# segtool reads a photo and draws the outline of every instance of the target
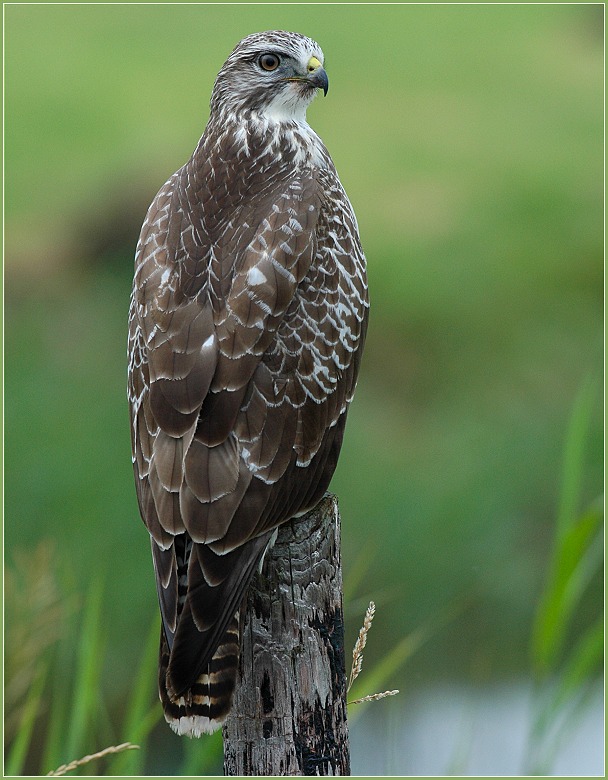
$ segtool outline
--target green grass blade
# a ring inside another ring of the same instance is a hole
[[[555,552],[547,585],[541,596],[532,634],[532,653],[533,667],[537,675],[541,677],[555,669],[562,652],[571,618],[590,580],[602,564],[603,556],[603,509],[599,500],[576,524],[568,529],[561,538]]]
[[[569,651],[565,652],[567,638],[572,619],[591,580],[601,569],[603,558],[603,500],[599,499],[580,517],[578,509],[585,459],[585,446],[597,393],[597,383],[588,380],[579,393],[569,423],[564,450],[560,497],[553,547],[546,584],[539,601],[531,638],[531,660],[537,681],[535,715],[529,737],[526,763],[530,774],[548,774],[566,730],[572,725],[574,709],[581,707],[589,690],[592,677],[601,667],[603,655],[603,615],[599,614],[595,623],[583,634]]]
[[[360,675],[353,684],[348,696],[348,701],[354,701],[366,695],[381,692],[387,687],[391,678],[430,638],[439,628],[452,620],[461,613],[468,603],[468,599],[464,599],[451,605],[437,616],[406,636],[385,656],[369,671],[364,664]],[[348,717],[351,722],[361,715],[365,707],[372,702],[361,702],[348,709]],[[368,639],[368,645],[373,634],[374,629],[372,624]]]
[[[559,504],[557,519],[557,539],[565,535],[579,513],[580,493],[586,444],[594,405],[598,396],[597,381],[593,378],[589,378],[583,385],[575,401],[567,431],[564,452]]]
[[[123,742],[130,742],[140,746],[140,750],[127,751],[116,755],[110,763],[107,774],[122,776],[142,775],[144,766],[146,741],[149,733],[161,717],[162,710],[158,700],[151,706],[156,697],[159,631],[159,622],[156,617],[152,622],[144,647],[141,660],[130,698],[122,730]]]
[[[591,683],[602,667],[604,652],[604,617],[600,615],[596,621],[583,635],[574,646],[561,673],[547,692],[532,725],[525,774],[547,775],[564,740],[568,729],[573,727],[577,714],[583,710],[593,689]]]
[[[377,544],[370,540],[363,545],[361,551],[355,559],[353,563],[344,574],[343,581],[343,602],[350,607],[357,589],[360,584],[364,579],[377,555]],[[369,603],[369,597],[365,604]]]
[[[370,670],[366,669],[365,664],[358,679],[353,684],[348,696],[349,700],[353,701],[367,695],[382,691],[394,673],[400,669],[429,638],[431,632],[423,627],[412,632],[406,636]],[[356,708],[352,711],[359,713],[367,703],[356,704]],[[349,719],[352,717],[349,710]]]
[[[101,613],[103,586],[100,578],[92,583],[85,605],[81,633],[79,638],[74,687],[71,710],[71,715],[67,737],[65,761],[73,760],[86,753],[92,752],[97,747],[86,744],[90,729],[95,722],[99,710],[100,684],[99,686],[102,662]]]
[[[580,691],[582,691],[585,685],[601,668],[604,651],[604,618],[600,615],[597,620],[583,635],[575,645],[564,668],[554,695],[548,706],[549,710],[559,711]]]
[[[33,732],[47,675],[48,667],[45,665],[41,665],[29,691],[17,734],[12,745],[5,767],[5,775],[18,775],[22,774]]]
[[[51,694],[51,706],[47,732],[41,764],[41,772],[45,773],[54,769],[62,763],[67,730],[69,706],[69,692],[63,686],[63,680],[57,675],[53,682]],[[60,656],[54,660],[59,661]]]
[[[531,655],[534,672],[540,677],[547,675],[559,662],[571,617],[589,579],[593,574],[597,565],[597,533],[602,521],[602,509],[599,502],[581,517],[578,509],[585,458],[585,448],[593,410],[597,397],[597,381],[589,379],[580,390],[575,402],[566,433],[555,534],[546,583],[540,598],[532,631],[531,646]]]

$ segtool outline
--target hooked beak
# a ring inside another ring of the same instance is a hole
[[[327,74],[320,62],[316,57],[312,57],[307,66],[308,76],[295,76],[285,79],[288,81],[303,82],[312,86],[323,90],[324,96],[327,94],[329,84]]]
[[[327,74],[323,67],[321,66],[315,70],[307,80],[313,85],[318,88],[323,90],[324,96],[327,95],[329,83]]]

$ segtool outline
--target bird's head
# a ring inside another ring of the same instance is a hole
[[[319,88],[326,94],[328,89],[328,78],[323,66],[324,57],[321,48],[311,38],[295,33],[280,31],[268,31],[247,36],[236,47],[225,62],[216,79],[211,100],[211,115],[221,116],[254,114],[270,121],[304,121],[307,108]]]

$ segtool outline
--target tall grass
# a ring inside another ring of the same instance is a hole
[[[101,579],[92,580],[82,606],[63,596],[55,574],[56,553],[52,545],[43,542],[31,555],[17,552],[6,572],[5,589],[7,598],[5,775],[47,774],[70,763],[69,772],[121,776],[143,775],[149,767],[149,737],[161,719],[156,689],[159,619],[154,617],[141,648],[139,664],[120,706],[121,716],[119,722],[107,711],[103,677],[104,645],[104,589]],[[524,764],[524,774],[549,774],[561,746],[583,711],[601,670],[604,644],[604,623],[601,611],[591,617],[581,631],[576,621],[590,583],[601,573],[603,558],[603,497],[599,497],[582,512],[580,505],[591,419],[597,396],[598,382],[589,381],[583,386],[575,402],[566,433],[560,491],[552,551],[531,634],[531,662],[534,681],[533,709]],[[365,703],[349,709],[349,721],[358,718],[369,698],[362,695],[383,688],[439,628],[464,608],[461,601],[404,638],[352,684],[351,699],[363,697]],[[221,733],[204,740],[181,740],[181,755],[177,750],[171,773],[187,776],[202,775],[217,766],[221,752]],[[346,580],[346,593],[351,596],[366,567],[361,563]],[[134,743],[139,750],[104,750],[104,746],[120,742]]]
[[[578,635],[574,635],[573,624],[591,582],[602,573],[604,542],[603,519],[603,496],[599,496],[590,506],[581,511],[580,499],[585,468],[586,447],[588,440],[592,414],[598,396],[598,383],[590,379],[581,389],[574,406],[565,439],[561,485],[552,551],[545,585],[539,601],[531,639],[531,658],[534,681],[534,708],[524,768],[526,774],[548,774],[561,744],[583,710],[595,682],[601,671],[604,653],[604,621],[601,609],[588,620],[588,624]]]
[[[151,621],[149,632],[142,643],[139,661],[133,672],[130,689],[125,691],[118,706],[109,711],[107,678],[104,674],[107,606],[104,601],[104,588],[101,579],[94,579],[81,607],[72,603],[70,609],[62,609],[61,591],[54,575],[48,545],[42,544],[33,556],[17,555],[16,562],[7,567],[6,580],[10,601],[6,649],[7,680],[5,702],[8,728],[5,732],[5,775],[60,773],[129,776],[146,774],[150,734],[157,725],[165,729],[156,690],[159,627],[157,615]],[[171,772],[178,775],[203,774],[218,763],[222,744],[215,738],[184,745],[181,755],[177,750]],[[137,745],[137,750],[125,750],[124,742]],[[53,632],[47,630],[48,618],[52,618]]]
[[[57,555],[51,544],[43,543],[32,554],[16,553],[5,574],[7,605],[5,712],[5,775],[47,774],[86,755],[86,760],[68,771],[84,774],[131,776],[153,772],[150,735],[163,719],[156,692],[159,617],[152,618],[128,690],[124,691],[118,708],[108,711],[107,680],[104,676],[107,610],[102,579],[93,579],[82,605],[63,594],[54,573]],[[601,668],[603,653],[603,617],[600,610],[579,631],[576,622],[589,585],[601,572],[603,556],[603,502],[601,496],[582,512],[580,503],[590,422],[597,396],[597,383],[587,382],[578,395],[567,430],[554,539],[544,588],[539,601],[531,636],[531,660],[534,682],[533,710],[523,773],[548,775],[563,741],[584,708]],[[364,703],[349,709],[349,721],[356,719],[368,703],[366,695],[391,684],[395,675],[436,632],[467,606],[462,599],[404,638],[353,682],[350,699],[364,698]],[[202,775],[218,767],[221,755],[221,732],[203,740],[182,740],[170,758],[172,775]],[[359,561],[345,580],[348,600],[365,575],[365,565]],[[89,756],[109,746],[129,742],[140,748],[94,757]],[[460,763],[466,769],[466,755]]]
[[[595,612],[587,617],[586,624],[581,631],[576,619],[585,608],[585,600],[590,584],[602,575],[604,543],[604,496],[599,496],[581,511],[581,498],[585,478],[592,417],[597,404],[599,382],[589,378],[581,388],[575,401],[567,427],[562,458],[562,467],[552,547],[544,585],[539,598],[530,634],[530,673],[533,683],[532,710],[522,768],[522,775],[550,775],[558,755],[569,735],[577,724],[596,688],[604,657],[604,616],[594,600]],[[466,599],[447,607],[444,613],[407,635],[360,679],[355,662],[351,673],[352,699],[391,683],[391,679],[432,637],[436,630],[466,608]],[[474,740],[472,730],[456,745],[453,762],[445,774],[465,774]],[[352,574],[345,578],[345,592],[351,592],[363,579],[365,564],[357,558]],[[353,722],[362,714],[363,706],[349,708],[349,723]],[[359,639],[352,654],[356,658],[360,643]],[[365,704],[376,697],[368,696],[362,700]],[[364,622],[365,638],[369,629]]]

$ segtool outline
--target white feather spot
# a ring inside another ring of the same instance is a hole
[[[262,285],[267,283],[267,278],[261,270],[256,266],[254,266],[248,271],[247,276],[247,281],[249,285],[255,286]]]

